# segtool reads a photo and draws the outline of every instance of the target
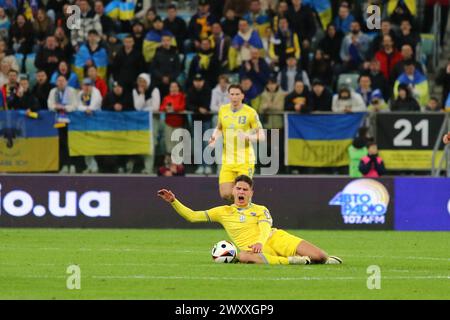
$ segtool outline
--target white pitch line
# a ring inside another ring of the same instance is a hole
[[[152,249],[138,248],[90,248],[82,247],[80,248],[76,248],[75,251],[92,251],[99,252],[97,251],[116,252],[135,252],[158,253],[175,253],[204,254],[204,251],[188,250],[173,250],[169,248],[166,250],[157,249],[157,250]],[[355,258],[362,258],[385,259],[391,259],[418,260],[441,261],[446,261],[450,262],[450,258],[427,257],[415,256],[389,256],[355,255],[342,255],[342,257]],[[59,251],[67,251],[67,248],[49,247],[0,247],[0,252],[3,250],[28,250]]]
[[[193,254],[191,253],[199,254],[203,254],[203,251],[185,250],[172,250],[170,247],[165,250],[160,249],[158,250],[138,248],[86,248],[80,247],[82,248],[76,248],[75,251],[92,251],[97,252],[101,251],[112,252],[135,252],[158,253],[182,253],[180,254],[186,253]],[[34,251],[38,250],[47,251],[68,251],[67,248],[47,247],[11,247],[0,247],[0,252],[3,250],[30,250]]]
[[[184,266],[182,267],[190,266],[200,268],[216,268],[219,266],[215,263],[207,264],[193,264],[171,263],[95,263],[91,264],[83,263],[79,265],[84,268],[101,267],[155,267],[159,266],[168,267],[177,267]],[[0,262],[0,266],[17,267],[23,267],[27,266],[38,267],[60,267],[65,268],[72,263],[16,263]],[[429,270],[420,270],[398,269],[390,269],[382,268],[383,273],[429,273]],[[321,270],[314,266],[303,266],[301,270]],[[333,271],[348,271],[348,269],[342,268],[337,268]]]
[[[431,257],[411,256],[371,256],[353,255],[345,255],[345,257],[358,258],[368,258],[381,259],[379,258],[386,259],[397,259],[416,260],[421,260],[440,261],[449,261],[450,263],[450,258],[441,258]]]
[[[52,267],[65,267],[71,264],[76,264],[85,267],[146,267],[161,266],[170,267],[168,266],[177,267],[182,266],[203,267],[217,267],[217,264],[212,263],[210,264],[196,264],[166,263],[93,263],[95,264],[87,263],[78,264],[76,263],[32,263],[28,262],[22,263],[8,263],[0,262],[0,266],[18,267],[22,266],[45,267],[49,266]]]
[[[125,279],[134,280],[190,280],[227,281],[229,280],[234,281],[298,281],[302,280],[307,281],[330,281],[367,280],[365,277],[287,277],[265,278],[235,277],[198,277],[176,276],[158,276],[138,275],[116,276],[108,276],[94,275],[88,277],[92,279],[100,279],[121,280]],[[404,276],[383,276],[383,280],[440,280],[438,279],[450,280],[450,275],[437,275],[433,276],[414,276],[410,277]],[[21,278],[44,279],[58,279],[67,278],[63,276],[31,275],[24,275],[20,276],[15,276]]]
[[[187,250],[172,250],[169,248],[166,250],[143,249],[141,248],[85,248],[84,247],[75,249],[75,251],[101,251],[124,252],[136,252],[159,253],[176,253],[203,254],[203,251]],[[344,257],[355,258],[394,259],[419,260],[442,261],[449,261],[450,263],[450,258],[425,257],[417,256],[383,256],[361,255],[341,255]],[[3,250],[42,250],[44,251],[55,250],[67,251],[67,248],[47,247],[0,247],[0,251]]]

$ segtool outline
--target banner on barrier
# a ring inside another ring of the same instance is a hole
[[[53,127],[55,120],[54,113],[46,111],[39,112],[38,118],[34,119],[27,116],[25,111],[0,111],[0,172],[40,172],[57,171],[59,163],[59,142],[57,130]]]
[[[347,150],[361,125],[365,113],[354,113],[352,114],[316,115],[301,115],[289,114],[285,116],[286,143],[285,148],[286,160],[286,165],[293,166],[320,167],[335,167],[348,165],[349,161]]]
[[[395,181],[395,193],[396,197],[395,208],[395,229],[409,231],[450,231],[450,179],[446,178],[397,178]]]
[[[438,138],[439,131],[446,115],[439,113],[414,113],[404,114],[378,113],[376,119],[376,129],[377,135],[376,140],[380,151],[380,155],[383,159],[387,169],[396,170],[431,170],[432,164],[431,162],[434,144]],[[444,154],[441,150],[436,158],[436,165]]]
[[[24,176],[0,176],[1,193],[0,200],[0,227],[15,227],[132,228],[219,228],[218,224],[207,223],[193,224],[186,221],[174,212],[172,207],[157,197],[157,190],[164,187],[173,191],[182,202],[194,210],[203,210],[212,208],[223,204],[217,189],[217,178],[209,177],[189,179],[182,177],[165,178],[159,177],[90,176]],[[287,178],[279,179],[258,177],[253,202],[265,206],[271,211],[275,228],[310,229],[374,230],[389,230],[393,228],[393,206],[390,201],[393,197],[393,179],[372,180],[368,179],[353,180],[348,178]]]
[[[390,195],[385,185],[379,181],[371,179],[359,179],[349,182],[339,193],[338,192],[328,204],[341,207],[341,212],[344,224],[380,224],[382,225],[387,223],[386,217],[390,203]]]
[[[78,112],[74,112],[69,114],[70,121],[68,137],[69,141],[69,151],[71,156],[121,155],[133,155],[142,154],[147,155],[151,154],[152,124],[152,117],[150,112],[114,112],[102,111],[89,114]]]

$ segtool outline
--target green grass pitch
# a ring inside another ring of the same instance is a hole
[[[277,266],[229,264],[216,264],[211,261],[210,251],[214,243],[227,237],[223,230],[118,230],[64,229],[0,229],[0,299],[330,299],[450,299],[450,232],[312,231],[290,231],[323,248],[329,253],[343,258],[344,265]],[[81,272],[81,290],[69,290],[66,286],[68,265],[79,265]],[[381,289],[367,289],[367,268],[372,265],[380,266],[381,273]]]

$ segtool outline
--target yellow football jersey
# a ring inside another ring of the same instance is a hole
[[[272,218],[268,209],[262,205],[250,204],[245,208],[239,208],[234,205],[216,207],[205,211],[206,219],[211,222],[217,222],[222,225],[234,243],[238,246],[240,250],[249,250],[248,246],[261,241],[260,239],[261,235],[260,223],[267,224],[271,227],[273,222]]]
[[[232,110],[231,104],[225,104],[219,110],[218,119],[218,123],[221,127],[223,135],[223,145],[222,164],[243,164],[250,163],[254,164],[256,160],[253,148],[252,143],[240,139],[240,134],[243,133],[250,134],[257,129],[262,128],[257,111],[247,105],[243,104],[239,110],[235,111]]]
[[[250,203],[246,208],[240,208],[235,205],[216,207],[208,210],[200,211],[193,211],[176,199],[171,204],[180,216],[191,222],[219,222],[224,228],[233,242],[243,251],[250,251],[249,246],[258,243],[263,244],[263,252],[267,261],[274,264],[288,264],[288,260],[275,259],[274,257],[287,257],[296,255],[297,249],[302,239],[288,233],[280,229],[272,228],[272,218],[268,209],[263,206]]]

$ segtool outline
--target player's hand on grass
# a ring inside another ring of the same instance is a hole
[[[254,244],[249,246],[249,248],[251,248],[253,253],[261,253],[262,251],[263,245],[260,243],[256,243]]]
[[[175,201],[175,196],[170,190],[164,189],[162,189],[158,191],[157,195],[165,201],[170,203],[174,201]]]
[[[450,132],[448,133],[445,135],[444,134],[443,140],[444,144],[449,144],[450,142]]]

